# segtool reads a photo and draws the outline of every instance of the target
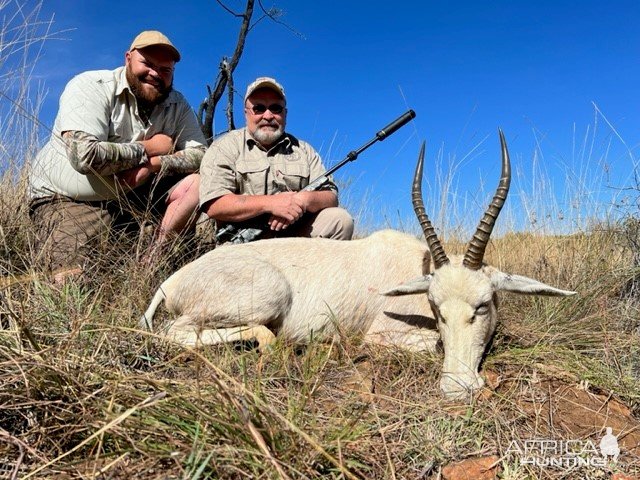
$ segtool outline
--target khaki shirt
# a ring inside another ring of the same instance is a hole
[[[60,99],[59,109],[50,139],[40,151],[33,162],[29,180],[29,192],[31,199],[60,194],[78,200],[89,201],[115,199],[125,188],[116,181],[113,175],[84,174],[74,169],[68,157],[65,143],[61,137],[63,131],[80,131],[94,136],[100,141],[121,144],[129,144],[127,163],[122,169],[114,167],[113,171],[119,171],[145,162],[144,149],[138,141],[150,138],[157,133],[165,133],[174,139],[176,152],[193,147],[205,148],[206,141],[199,127],[194,113],[182,94],[174,90],[164,102],[155,107],[146,123],[140,117],[136,100],[128,85],[124,66],[113,70],[88,71],[74,77],[67,85]]]
[[[283,137],[279,142],[267,150],[253,139],[245,127],[230,132],[215,140],[204,155],[201,165],[200,203],[201,207],[208,202],[227,194],[267,195],[289,191],[300,191],[312,181],[327,172],[319,155],[309,144],[287,133]],[[331,180],[320,189],[334,191],[337,195],[337,188]]]

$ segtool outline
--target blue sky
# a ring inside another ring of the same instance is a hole
[[[307,2],[283,0],[263,5],[282,8],[284,26],[264,19],[251,31],[234,81],[241,92],[255,76],[268,75],[277,78],[288,92],[288,130],[316,147],[330,166],[373,137],[375,132],[411,107],[418,117],[390,138],[371,147],[338,175],[344,200],[349,208],[362,210],[363,222],[397,225],[412,221],[408,189],[421,140],[427,140],[425,194],[429,214],[435,219],[451,215],[450,223],[477,223],[499,176],[498,126],[505,131],[514,166],[514,182],[508,204],[517,228],[537,228],[544,217],[566,230],[583,227],[588,217],[606,215],[610,202],[632,194],[611,187],[634,187],[632,173],[640,136],[640,34],[640,5],[637,1],[430,1],[343,1]],[[72,75],[87,70],[119,67],[132,38],[143,29],[161,29],[184,54],[176,69],[175,85],[196,108],[214,81],[221,56],[233,54],[239,23],[214,1],[145,2],[57,0],[44,2],[43,19],[55,14],[53,30],[67,30],[46,42],[34,76],[49,90],[40,117],[44,125],[52,125],[60,92]],[[241,94],[235,98],[236,123],[243,126]],[[216,131],[226,129],[220,105],[216,115]],[[229,0],[226,5],[240,12],[243,1]],[[455,174],[447,181],[445,171]]]

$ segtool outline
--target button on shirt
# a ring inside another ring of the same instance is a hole
[[[31,199],[57,194],[65,195],[76,200],[89,201],[115,199],[124,188],[112,175],[82,174],[73,168],[67,156],[66,145],[60,134],[66,131],[81,131],[95,136],[100,141],[119,143],[129,143],[151,138],[155,133],[165,133],[174,139],[176,152],[192,147],[204,147],[206,142],[191,108],[182,94],[173,90],[163,102],[155,107],[148,121],[144,122],[139,114],[136,100],[128,85],[124,66],[113,70],[88,71],[74,77],[67,85],[60,99],[60,103],[51,138],[38,154],[33,163],[30,177],[29,192]],[[144,148],[139,152],[140,158],[134,160],[138,166],[144,163]]]
[[[229,193],[253,195],[271,195],[279,192],[300,191],[312,181],[324,174],[326,170],[318,153],[307,143],[289,134],[285,133],[279,142],[267,150],[254,140],[245,127],[230,132],[215,140],[204,155],[201,165],[200,206]],[[337,188],[331,180],[320,189],[334,191],[337,195]]]

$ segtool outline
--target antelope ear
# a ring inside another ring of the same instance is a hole
[[[578,292],[563,290],[559,289],[530,278],[518,275],[505,273],[493,268],[486,268],[485,271],[489,276],[493,287],[497,290],[530,295],[553,296],[569,296],[574,295]]]
[[[380,293],[381,295],[388,296],[397,296],[418,294],[427,292],[433,276],[430,274],[415,278],[405,283],[399,285],[386,291]]]

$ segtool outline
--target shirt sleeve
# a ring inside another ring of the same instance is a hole
[[[114,174],[146,163],[147,159],[143,145],[139,143],[127,143],[121,144],[103,141],[99,141],[97,137],[86,132],[73,130],[62,133],[66,149],[67,157],[73,168],[81,174],[106,175]]]
[[[227,194],[233,193],[237,193],[237,187],[235,165],[239,152],[234,147],[234,142],[231,141],[230,134],[226,134],[213,142],[204,155],[200,170],[201,177],[200,190],[200,207],[208,202]]]
[[[81,174],[109,175],[144,164],[147,160],[143,145],[135,142],[127,143],[108,142],[110,125],[111,101],[114,94],[112,84],[104,82],[86,73],[74,77],[67,85],[61,96],[57,123],[64,140],[67,156],[73,168]]]
[[[80,131],[96,137],[98,141],[108,141],[111,105],[110,99],[112,95],[108,86],[85,73],[74,77],[66,86],[60,98],[58,118],[60,132],[71,131]]]

